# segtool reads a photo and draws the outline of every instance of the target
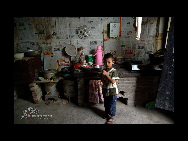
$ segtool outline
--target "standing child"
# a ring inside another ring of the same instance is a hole
[[[108,53],[106,55],[105,53],[104,60],[105,70],[103,70],[103,74],[102,79],[103,83],[102,92],[103,90],[104,100],[105,114],[104,118],[107,118],[107,124],[111,124],[114,121],[116,112],[116,103],[117,99],[118,89],[116,84],[116,80],[119,80],[118,73],[117,75],[117,70],[112,67],[112,66],[115,62],[112,54]]]

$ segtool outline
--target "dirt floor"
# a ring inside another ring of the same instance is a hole
[[[45,101],[43,101],[39,104],[33,104],[33,103],[23,99],[18,98],[14,102],[14,124],[105,124],[106,120],[101,117],[104,115],[104,104],[93,104],[87,103],[87,104],[83,106],[79,106],[73,103],[59,98],[57,101],[50,101],[49,105],[45,104]],[[117,107],[115,120],[112,124],[174,124],[173,114],[169,111],[167,111],[159,109],[149,109],[142,107],[136,107],[127,105],[121,101],[119,99],[117,102]]]

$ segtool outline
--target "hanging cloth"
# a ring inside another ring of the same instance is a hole
[[[102,84],[101,80],[90,80],[89,83],[89,102],[97,103],[101,102],[102,104],[104,101],[104,100],[102,92],[102,86],[103,82]]]

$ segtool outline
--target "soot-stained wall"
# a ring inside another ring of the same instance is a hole
[[[43,58],[46,52],[52,52],[54,57],[58,60],[63,58],[62,53],[63,48],[70,44],[74,45],[77,48],[84,47],[85,56],[94,52],[98,46],[104,47],[105,53],[111,52],[116,56],[122,56],[126,59],[139,60],[145,62],[149,57],[149,53],[153,52],[154,53],[158,50],[162,48],[163,35],[164,30],[164,17],[142,17],[142,23],[141,36],[140,40],[136,40],[135,28],[133,26],[135,18],[133,17],[15,17],[14,20],[15,25],[14,30],[14,52],[26,52],[28,49],[41,50]],[[121,32],[119,37],[113,38],[109,38],[109,23],[121,23]],[[78,36],[78,28],[85,24],[92,34],[86,38],[80,39]],[[104,36],[102,35],[104,31]]]

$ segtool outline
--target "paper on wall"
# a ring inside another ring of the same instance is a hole
[[[102,35],[102,29],[103,31],[101,24],[101,22],[99,21],[94,21],[88,24],[88,29],[90,30],[91,34],[91,38],[99,39],[102,37],[99,35]]]
[[[18,33],[18,36],[21,41],[30,41],[34,42],[35,40],[34,36],[33,27],[31,22],[29,18],[25,17],[23,18],[15,18],[16,22],[17,21],[16,25]]]
[[[148,43],[146,45],[148,53],[149,52],[153,52],[153,43]]]
[[[152,26],[148,26],[148,35],[150,36],[154,36],[155,28]]]
[[[57,47],[59,46],[53,48],[53,55],[57,58],[61,58],[62,56],[62,52],[61,47]]]
[[[103,28],[104,36],[104,40],[108,40],[109,39],[107,35],[108,31],[107,33],[107,23],[103,23]]]
[[[57,58],[55,56],[51,57],[51,55],[44,55],[44,70],[47,69],[57,69]]]
[[[156,28],[157,18],[155,17],[151,17],[149,18],[148,19],[148,24],[147,22],[148,30],[148,35],[151,36],[155,36]]]

